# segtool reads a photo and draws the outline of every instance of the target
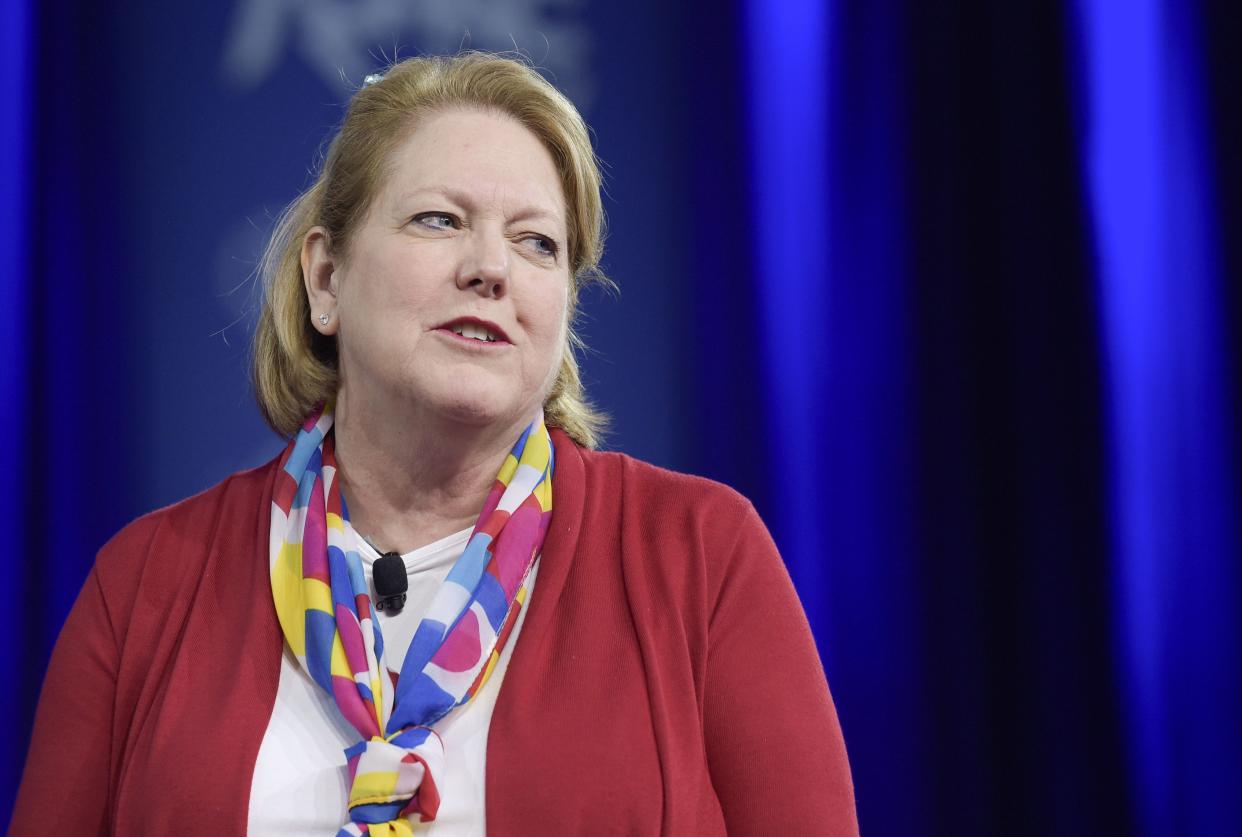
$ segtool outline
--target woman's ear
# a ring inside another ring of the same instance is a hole
[[[338,331],[336,266],[330,251],[330,242],[327,231],[322,226],[315,226],[308,231],[302,242],[301,255],[301,266],[313,328],[322,334],[332,336]]]

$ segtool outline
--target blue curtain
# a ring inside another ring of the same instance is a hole
[[[22,0],[0,6],[0,162],[0,287],[4,303],[0,305],[0,376],[0,438],[6,439],[4,450],[5,467],[0,469],[0,508],[8,509],[10,553],[0,560],[0,589],[5,591],[0,608],[0,632],[7,637],[19,637],[19,641],[0,642],[0,668],[17,687],[4,690],[0,702],[0,712],[24,729],[29,725],[29,705],[41,672],[25,668],[25,647],[30,641],[24,626],[25,609],[22,603],[26,546],[22,522],[29,508],[23,479],[26,473],[25,447],[6,441],[22,437],[26,428],[24,409],[28,368],[27,324],[29,267],[26,217],[30,128],[29,80],[30,6]],[[17,786],[25,744],[25,735],[17,735],[18,741],[0,750],[0,787],[8,789]],[[0,811],[8,813],[12,790],[0,794]]]
[[[1242,647],[1238,631],[1242,586],[1239,570],[1237,405],[1228,386],[1239,359],[1227,351],[1228,333],[1239,325],[1229,314],[1218,205],[1217,156],[1234,152],[1213,140],[1203,24],[1193,6],[1147,0],[1122,6],[1096,0],[1078,9],[1087,58],[1083,71],[1089,106],[1082,156],[1095,224],[1102,347],[1108,370],[1110,508],[1114,549],[1112,605],[1132,795],[1148,833],[1224,833],[1242,821],[1242,717]]]
[[[1238,572],[1242,316],[1242,119],[1234,91],[1242,32],[1223,2],[916,3],[911,0],[806,0],[568,5],[543,19],[540,4],[513,1],[514,18],[544,21],[554,75],[582,101],[609,168],[609,269],[622,297],[589,296],[584,372],[592,395],[618,418],[613,446],[730,483],[752,498],[773,531],[808,611],[844,726],[866,835],[1233,834],[1242,812],[1242,584]],[[0,325],[0,428],[6,445],[0,499],[11,520],[0,570],[1,667],[10,675],[2,707],[17,733],[0,747],[0,818],[7,817],[49,648],[98,547],[133,516],[196,490],[275,449],[243,392],[247,273],[275,210],[306,184],[305,167],[341,102],[297,18],[299,4],[282,5],[280,30],[251,3],[151,7],[125,0],[106,15],[82,0],[12,1],[0,7]],[[221,67],[246,19],[274,38],[242,86]],[[461,34],[436,42],[415,26],[404,50],[452,51]]]
[[[736,403],[749,390],[762,417],[711,429],[714,450],[756,451],[771,468],[703,461],[761,499],[813,622],[845,726],[864,831],[879,834],[1228,834],[1237,829],[1242,758],[1238,508],[1238,327],[1237,254],[1222,250],[1223,218],[1237,219],[1237,117],[1229,103],[1238,68],[1224,8],[1170,3],[912,4],[821,2],[743,3],[737,46],[747,58],[743,92],[749,168],[750,322],[738,327],[734,301],[704,293],[704,331],[752,334],[758,380],[705,379],[704,404]]]
[[[6,817],[19,779],[41,679],[55,638],[100,545],[132,516],[131,429],[123,423],[134,368],[125,337],[131,325],[133,290],[123,233],[125,196],[120,167],[124,140],[115,134],[116,76],[100,69],[112,66],[115,45],[107,15],[57,0],[32,4],[19,0],[3,7],[4,161],[3,201],[4,315],[4,468],[2,500],[11,520],[0,570],[5,592],[3,627],[19,641],[3,643],[1,666],[15,686],[4,690],[3,708],[12,725],[0,755],[0,808]]]

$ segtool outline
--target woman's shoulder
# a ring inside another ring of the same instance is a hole
[[[579,448],[588,486],[611,485],[626,504],[650,505],[667,511],[676,510],[697,514],[753,514],[753,506],[747,498],[732,487],[712,479],[667,468],[618,451],[604,451]]]
[[[732,554],[741,543],[772,544],[766,527],[750,501],[735,489],[715,480],[666,468],[620,452],[592,450],[574,446],[572,456],[579,461],[569,468],[576,493],[581,491],[582,515],[597,532],[621,531],[623,540],[645,554],[665,553],[668,549],[648,550],[646,544],[677,545],[686,559],[695,554],[705,560],[708,555]]]
[[[221,538],[253,542],[255,528],[260,521],[266,522],[274,474],[278,466],[278,457],[257,467],[230,475],[212,487],[177,502],[144,514],[121,529],[98,552],[95,568],[101,579],[137,576],[154,556],[168,569],[161,576],[179,577],[199,563]]]
[[[571,455],[581,462],[582,500],[580,554],[588,556],[594,567],[617,559],[625,568],[627,594],[638,597],[642,609],[654,601],[681,615],[686,624],[705,624],[715,614],[734,614],[732,606],[720,609],[720,603],[729,599],[729,591],[749,587],[766,595],[774,589],[782,595],[791,589],[789,577],[771,535],[752,503],[742,494],[721,482],[665,468],[622,453],[576,449]]]

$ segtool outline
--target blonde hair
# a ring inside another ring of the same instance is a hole
[[[390,155],[421,115],[454,107],[479,108],[509,115],[533,133],[550,152],[561,179],[566,205],[570,281],[568,304],[570,322],[558,372],[544,406],[546,424],[559,427],[582,446],[595,447],[608,419],[586,401],[575,352],[585,347],[572,327],[581,289],[592,281],[612,285],[597,268],[604,244],[600,171],[584,121],[569,100],[524,62],[497,55],[471,51],[451,57],[410,58],[392,66],[381,79],[355,93],[314,184],[288,206],[279,219],[261,263],[264,299],[253,343],[252,378],[258,405],[265,420],[279,435],[292,437],[315,405],[334,397],[340,384],[336,341],[312,328],[300,259],[303,240],[312,227],[324,226],[331,246],[343,255],[378,192]]]

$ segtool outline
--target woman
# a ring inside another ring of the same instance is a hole
[[[594,276],[602,247],[599,175],[585,126],[568,100],[520,62],[476,53],[402,62],[357,92],[316,184],[285,214],[266,259],[267,296],[255,342],[255,385],[264,416],[291,443],[277,460],[129,525],[104,548],[60,636],[48,671],[12,833],[70,828],[76,833],[484,834],[856,834],[851,784],[839,727],[804,616],[774,546],[749,503],[723,486],[592,449],[602,420],[585,402],[574,358],[573,320],[580,286]]]

